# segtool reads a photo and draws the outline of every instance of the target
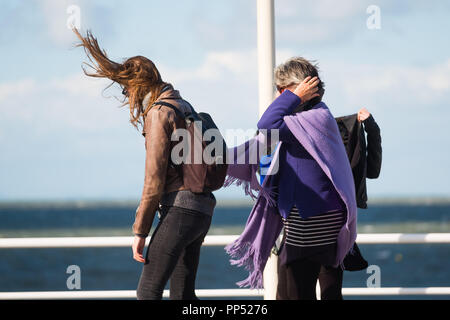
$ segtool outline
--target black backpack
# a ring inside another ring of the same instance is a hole
[[[195,193],[211,192],[219,189],[223,186],[226,176],[228,167],[226,160],[227,145],[217,126],[210,115],[202,112],[197,113],[191,105],[186,100],[182,100],[189,105],[191,112],[186,115],[173,105],[167,102],[159,100],[152,105],[160,105],[168,107],[175,111],[177,116],[185,120],[185,128],[191,136],[190,143],[188,147],[191,152],[195,147],[201,146],[201,163],[195,162],[194,156],[195,151],[186,155],[181,155],[184,160],[183,162],[174,164],[175,167],[181,167],[181,174],[182,172],[184,186],[191,191]],[[204,158],[204,150],[213,143],[217,141],[215,139],[219,139],[219,153],[217,156],[215,150],[218,148],[212,148],[211,157],[207,159]],[[209,129],[214,129],[216,134],[211,141],[204,141],[205,134]],[[189,154],[191,156],[188,160]]]

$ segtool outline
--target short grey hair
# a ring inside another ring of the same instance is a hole
[[[309,76],[313,77],[318,75],[319,70],[318,65],[302,57],[293,57],[288,60],[284,63],[278,66],[275,70],[275,83],[278,91],[279,90],[283,89],[295,84],[300,84],[305,78]],[[318,86],[319,91],[324,88],[324,84],[321,80]]]

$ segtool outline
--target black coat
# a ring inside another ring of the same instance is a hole
[[[380,129],[372,115],[361,124],[357,119],[357,114],[350,115],[336,118],[337,123],[341,134],[352,169],[355,184],[356,198],[358,208],[367,209],[367,195],[366,178],[374,179],[379,177],[382,160],[382,151]],[[366,142],[365,131],[367,134],[367,145]]]

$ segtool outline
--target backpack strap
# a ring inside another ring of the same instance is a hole
[[[171,104],[167,102],[162,101],[158,101],[154,103],[153,106],[159,105],[168,107],[173,110],[174,110],[177,115],[183,119],[185,119],[188,115],[185,114],[178,109],[178,108]]]
[[[165,106],[173,110],[176,114],[178,116],[185,120],[188,115],[186,115],[173,105],[167,102],[161,101],[157,101],[151,106],[158,106],[156,105]],[[183,176],[183,173],[180,165],[175,165],[170,157],[169,156],[169,161],[170,165],[176,169],[181,177]]]
[[[182,99],[177,99],[180,100],[181,100],[188,105],[191,111],[192,112],[188,114],[188,115],[192,114],[197,115],[197,113],[191,104],[186,100]],[[165,100],[172,100],[172,98],[162,98],[158,101]],[[155,104],[159,104],[159,102],[155,102]]]

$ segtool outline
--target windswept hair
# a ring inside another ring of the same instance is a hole
[[[166,83],[162,79],[158,70],[152,61],[142,56],[137,56],[126,59],[123,63],[118,63],[111,60],[107,56],[106,51],[101,49],[97,40],[90,31],[86,31],[86,37],[82,36],[75,27],[73,30],[81,42],[75,47],[83,47],[90,62],[91,63],[83,63],[93,71],[89,72],[83,67],[83,71],[87,76],[101,78],[107,78],[118,84],[128,92],[127,96],[123,106],[129,105],[130,113],[130,121],[138,130],[138,124],[142,125],[141,116],[143,120],[153,104],[159,96]],[[145,111],[142,105],[143,99],[150,91],[151,97]]]
[[[278,66],[275,70],[275,83],[278,91],[280,91],[295,84],[300,84],[303,80],[309,76],[313,77],[317,76],[320,80],[319,73],[319,69],[318,65],[302,57],[293,57],[288,60],[284,63]],[[323,96],[325,84],[321,79],[318,88],[319,91]],[[321,101],[321,97],[316,97],[309,103],[313,105]]]

